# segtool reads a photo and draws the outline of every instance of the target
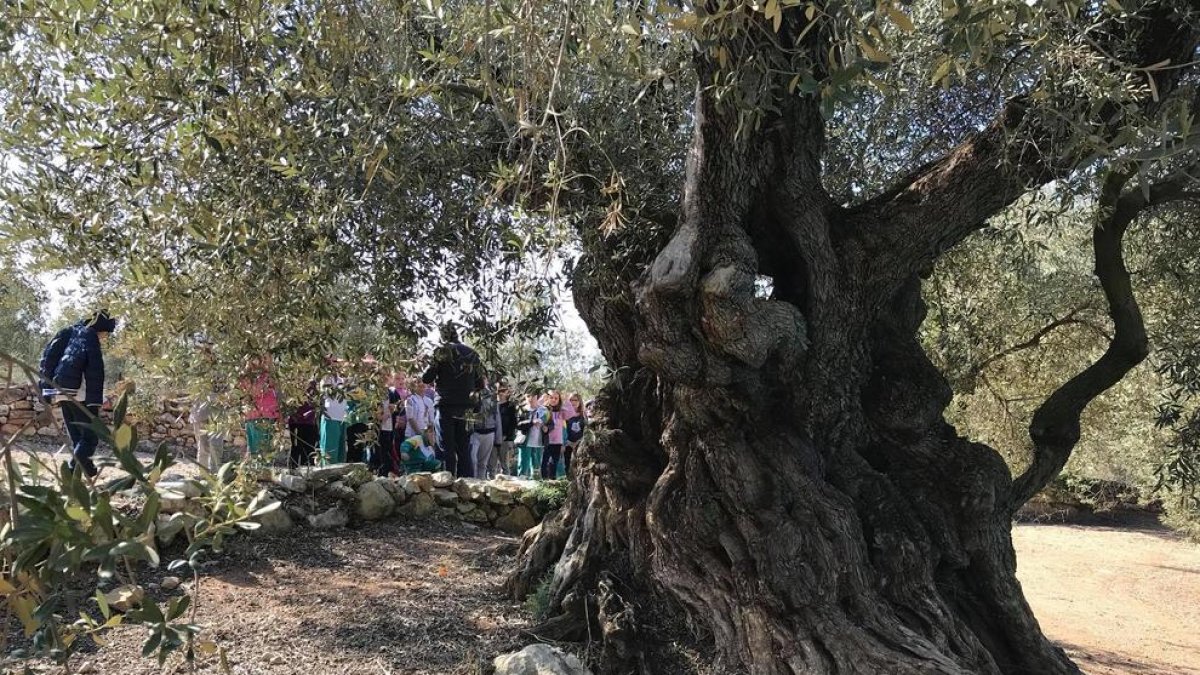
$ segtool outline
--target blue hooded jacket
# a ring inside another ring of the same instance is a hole
[[[115,321],[101,313],[100,318],[82,321],[60,332],[46,349],[41,366],[42,378],[49,376],[58,388],[77,391],[86,379],[85,405],[98,405],[102,404],[105,373],[105,366],[98,332],[112,332]]]

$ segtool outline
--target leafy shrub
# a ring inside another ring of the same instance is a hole
[[[568,488],[568,480],[548,480],[538,482],[536,486],[523,492],[521,501],[532,508],[537,514],[545,514],[557,509],[566,503]]]
[[[115,407],[111,429],[95,418],[91,425],[101,440],[111,445],[118,465],[127,474],[106,484],[95,484],[69,469],[66,462],[57,467],[48,466],[35,455],[23,468],[14,461],[11,450],[19,433],[2,445],[5,480],[0,500],[8,505],[0,535],[0,596],[6,617],[17,617],[31,648],[9,653],[16,658],[45,656],[67,666],[82,638],[90,636],[99,641],[99,634],[120,624],[140,624],[150,629],[142,654],[156,654],[161,664],[171,652],[182,649],[190,662],[200,652],[215,651],[215,645],[194,640],[199,628],[187,614],[193,598],[189,595],[174,598],[161,607],[147,596],[123,614],[113,610],[99,589],[90,602],[81,603],[73,590],[93,575],[100,581],[137,585],[135,562],[160,565],[155,539],[162,498],[156,485],[175,460],[163,445],[147,466],[133,453],[138,441],[136,428],[125,422],[129,399],[124,393]],[[252,493],[257,487],[246,468],[230,463],[202,478],[198,513],[172,515],[170,520],[182,519],[189,544],[184,559],[173,561],[168,568],[197,567],[205,550],[219,550],[225,538],[236,530],[258,527],[250,519],[278,507],[277,503],[268,504],[265,492]]]
[[[533,592],[528,595],[525,601],[525,608],[532,614],[535,619],[540,621],[546,617],[548,613],[550,600],[550,590],[553,579],[553,570],[549,570],[543,577]]]
[[[1193,542],[1200,543],[1200,508],[1193,503],[1182,499],[1174,498],[1166,498],[1164,502],[1164,508],[1163,523]]]
[[[1050,483],[1036,499],[1047,502],[1059,504],[1067,504],[1094,510],[1107,510],[1122,505],[1137,505],[1142,503],[1142,494],[1136,487],[1117,481],[1096,479],[1064,471]]]

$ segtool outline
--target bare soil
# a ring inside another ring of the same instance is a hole
[[[1018,559],[1018,575],[1028,600],[1047,635],[1061,645],[1088,675],[1200,675],[1200,545],[1189,543],[1153,522],[1123,523],[1121,527],[1089,525],[1016,525],[1014,538]]]
[[[506,600],[499,588],[513,558],[512,552],[493,553],[497,545],[515,550],[516,540],[503,534],[456,523],[384,521],[330,533],[296,530],[279,537],[242,537],[232,540],[223,555],[205,564],[200,579],[196,622],[203,627],[203,637],[212,640],[224,651],[232,673],[262,675],[477,673],[484,660],[528,644],[519,634],[532,620],[529,611]],[[89,644],[73,664],[77,669],[100,674],[143,675],[192,672],[180,658],[171,658],[163,669],[152,659],[138,656],[147,633],[132,625],[112,630],[103,649]],[[159,602],[192,587],[191,579],[173,593],[162,590],[158,582],[171,573],[163,571],[138,579]],[[219,654],[199,658],[196,673],[223,673]],[[39,672],[63,672],[43,664]]]

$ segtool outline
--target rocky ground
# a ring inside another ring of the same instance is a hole
[[[498,589],[513,560],[511,549],[517,539],[496,531],[434,519],[404,523],[393,519],[330,532],[295,529],[285,537],[235,539],[224,557],[204,568],[197,621],[227,655],[231,673],[250,675],[484,674],[492,657],[529,645],[530,610],[507,600]],[[1200,549],[1161,531],[1061,525],[1018,525],[1015,531],[1022,583],[1045,631],[1062,645],[1088,675],[1200,675]],[[180,660],[169,661],[164,669],[139,656],[144,631],[131,627],[112,631],[107,648],[88,647],[77,663],[92,673],[135,675],[191,672]],[[221,673],[219,657],[205,657],[197,664],[197,673]],[[143,579],[159,599],[172,595],[158,586],[166,572]],[[45,666],[34,672],[62,672]]]

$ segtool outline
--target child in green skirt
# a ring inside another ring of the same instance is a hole
[[[441,463],[430,449],[426,447],[422,436],[414,435],[404,440],[399,447],[400,459],[406,473],[426,471],[438,471],[441,467]]]

